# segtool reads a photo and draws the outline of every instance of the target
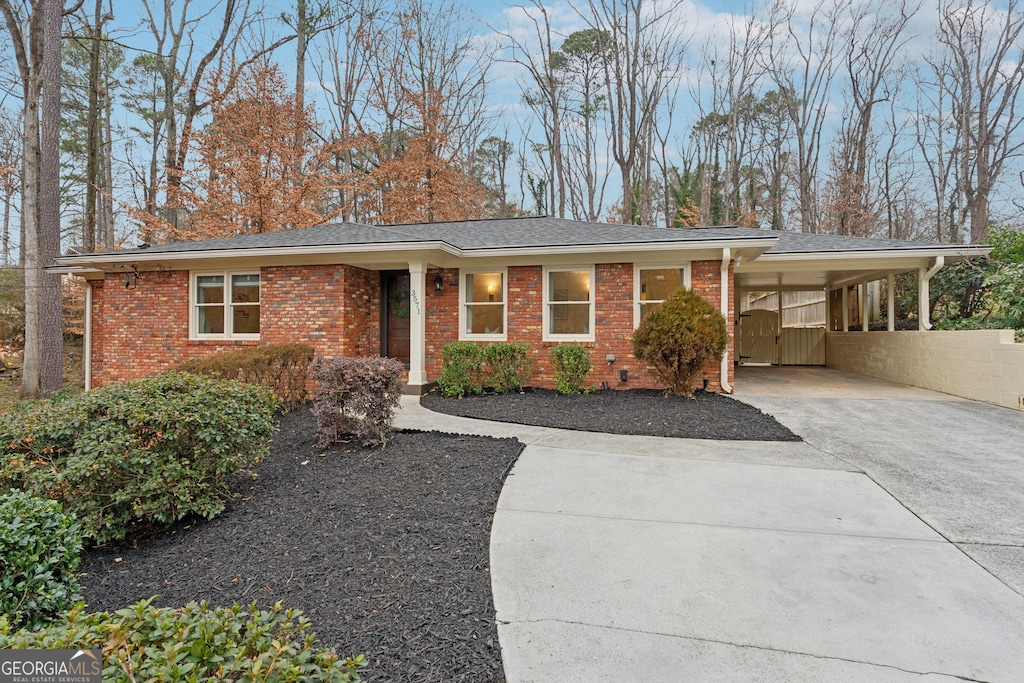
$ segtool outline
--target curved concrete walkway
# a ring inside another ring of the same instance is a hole
[[[891,493],[850,454],[861,450],[876,458],[887,437],[894,461],[913,451],[918,433],[888,432],[883,425],[905,426],[891,404],[871,410],[862,399],[830,399],[854,403],[814,407],[822,398],[794,399],[763,396],[745,399],[771,412],[807,439],[804,443],[722,442],[592,434],[456,418],[427,411],[407,397],[395,426],[519,438],[528,444],[506,482],[495,514],[491,543],[492,584],[506,675],[509,683],[631,681],[1024,681],[1024,597],[980,565]],[[1005,449],[1019,447],[1024,432],[1010,419],[1011,429],[990,439]],[[987,415],[990,407],[964,401],[943,419]],[[828,409],[846,413],[842,436],[835,436]],[[930,411],[909,400],[921,413],[909,412],[906,422]],[[943,466],[942,472],[970,466],[962,461]],[[995,420],[1021,417],[1003,408]]]

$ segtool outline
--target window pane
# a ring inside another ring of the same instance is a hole
[[[549,273],[549,301],[590,301],[590,270],[582,271],[558,271]]]
[[[197,279],[197,303],[224,303],[224,280],[223,276],[199,276]]]
[[[466,320],[467,334],[500,334],[504,332],[503,328],[504,306],[500,305],[466,305]]]
[[[641,301],[648,300],[661,301],[670,298],[682,285],[682,271],[678,269],[653,269],[640,271]]]
[[[490,274],[466,274],[466,302],[500,302],[504,301],[502,274],[497,272]]]
[[[659,302],[657,303],[642,303],[640,307],[640,319],[642,320],[650,313],[660,308],[663,304]]]
[[[245,275],[232,275],[232,301],[236,303],[259,303],[259,274],[247,274]]]
[[[590,304],[550,304],[549,334],[582,335],[589,334],[590,314]]]
[[[260,306],[247,304],[245,305],[233,305],[233,334],[258,334],[260,330]]]
[[[198,333],[203,334],[224,334],[224,307],[221,305],[213,305],[211,306],[202,306],[198,308]]]

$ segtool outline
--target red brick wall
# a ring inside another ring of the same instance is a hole
[[[428,269],[426,275],[426,314],[425,327],[426,344],[425,353],[427,378],[432,381],[438,378],[442,370],[442,348],[449,342],[459,340],[459,269]],[[441,292],[435,291],[434,280],[437,275],[441,275],[443,280],[443,288]]]
[[[93,385],[97,387],[114,382],[140,378],[158,373],[187,359],[213,355],[245,346],[297,342],[310,343],[322,355],[378,355],[380,347],[379,273],[349,266],[326,265],[322,266],[268,267],[261,269],[261,340],[188,340],[189,276],[187,271],[145,273],[135,289],[126,290],[117,277],[93,284]]]
[[[597,386],[606,380],[612,388],[659,388],[662,384],[632,355],[632,339],[634,319],[634,304],[633,263],[597,264],[595,268],[595,342],[583,344],[589,348],[593,369],[586,379]],[[549,360],[549,351],[558,342],[543,342],[543,335],[543,268],[538,266],[508,268],[508,341],[529,343],[535,362],[530,384],[543,387],[554,387],[554,372]],[[691,286],[718,308],[721,297],[720,282],[720,261],[701,261],[692,263]],[[715,363],[706,367],[705,376],[711,390],[720,390],[720,365]],[[732,381],[733,325],[732,296],[728,321],[730,364],[729,369],[730,385]],[[435,379],[441,370],[439,364],[428,372],[428,377]],[[621,369],[627,369],[629,380],[620,382],[619,375]],[[612,364],[605,359],[610,354],[617,358]],[[433,343],[443,345],[436,336]],[[457,293],[452,305],[458,305]],[[457,332],[447,342],[458,338]]]
[[[311,343],[322,355],[377,355],[380,350],[380,273],[344,265],[306,266],[268,267],[261,269],[261,339],[257,341],[189,341],[188,336],[189,299],[187,271],[145,273],[135,289],[126,290],[117,277],[94,283],[93,340],[93,386],[152,375],[189,358],[212,355],[247,345],[299,342]],[[615,388],[657,387],[659,382],[632,356],[633,308],[633,264],[598,264],[595,268],[595,343],[588,343],[594,368],[587,380],[596,385],[606,381]],[[508,342],[527,342],[536,361],[531,385],[552,387],[555,377],[547,355],[554,342],[542,342],[542,267],[509,267],[507,272]],[[441,371],[441,351],[445,343],[458,339],[459,272],[455,269],[430,269],[427,273],[426,367],[428,379],[435,381]],[[705,261],[692,263],[691,284],[717,308],[720,300],[720,261]],[[711,389],[719,389],[719,365],[709,365],[705,374]],[[732,296],[728,321],[730,361],[734,360]],[[444,281],[443,292],[434,292],[433,279],[439,273]],[[629,381],[619,382],[619,370],[627,369]],[[617,359],[610,365],[604,358],[613,353]]]

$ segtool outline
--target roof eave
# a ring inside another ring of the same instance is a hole
[[[891,257],[912,258],[932,258],[936,256],[957,256],[964,257],[989,255],[993,247],[986,245],[973,246],[957,245],[936,245],[927,247],[887,249],[872,249],[833,251],[809,251],[774,253],[766,252],[758,260],[763,262],[782,261],[796,261],[812,259],[831,260],[885,258]]]
[[[642,252],[672,250],[720,249],[724,247],[738,246],[763,252],[775,245],[777,238],[724,237],[707,240],[693,240],[642,242],[599,243],[579,245],[562,245],[460,249],[444,241],[407,242],[260,248],[170,251],[114,252],[103,254],[81,254],[58,257],[55,266],[49,267],[50,272],[68,272],[72,269],[95,269],[127,264],[142,264],[150,262],[196,261],[237,258],[270,258],[309,255],[387,253],[415,251],[439,251],[447,255],[464,258],[533,256],[587,254],[629,251]]]

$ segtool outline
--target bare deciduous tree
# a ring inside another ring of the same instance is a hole
[[[654,147],[654,128],[658,110],[665,102],[669,85],[680,73],[687,41],[680,32],[682,24],[675,15],[682,2],[675,1],[660,5],[639,0],[589,0],[587,11],[580,15],[598,34],[598,48],[604,59],[604,78],[608,101],[608,114],[612,156],[620,172],[622,192],[622,219],[624,223],[651,222],[649,206],[641,213],[634,190],[636,185],[649,191],[649,159]],[[642,177],[637,177],[637,170],[645,171]]]
[[[843,17],[852,0],[818,0],[806,19],[797,15],[798,2],[791,0],[779,0],[772,9],[772,24],[785,28],[774,33],[769,45],[769,70],[780,91],[792,93],[789,103],[796,153],[793,163],[801,232],[817,232],[820,220],[818,197],[819,166],[822,149],[822,138],[834,77],[838,67],[839,45],[842,35]]]

